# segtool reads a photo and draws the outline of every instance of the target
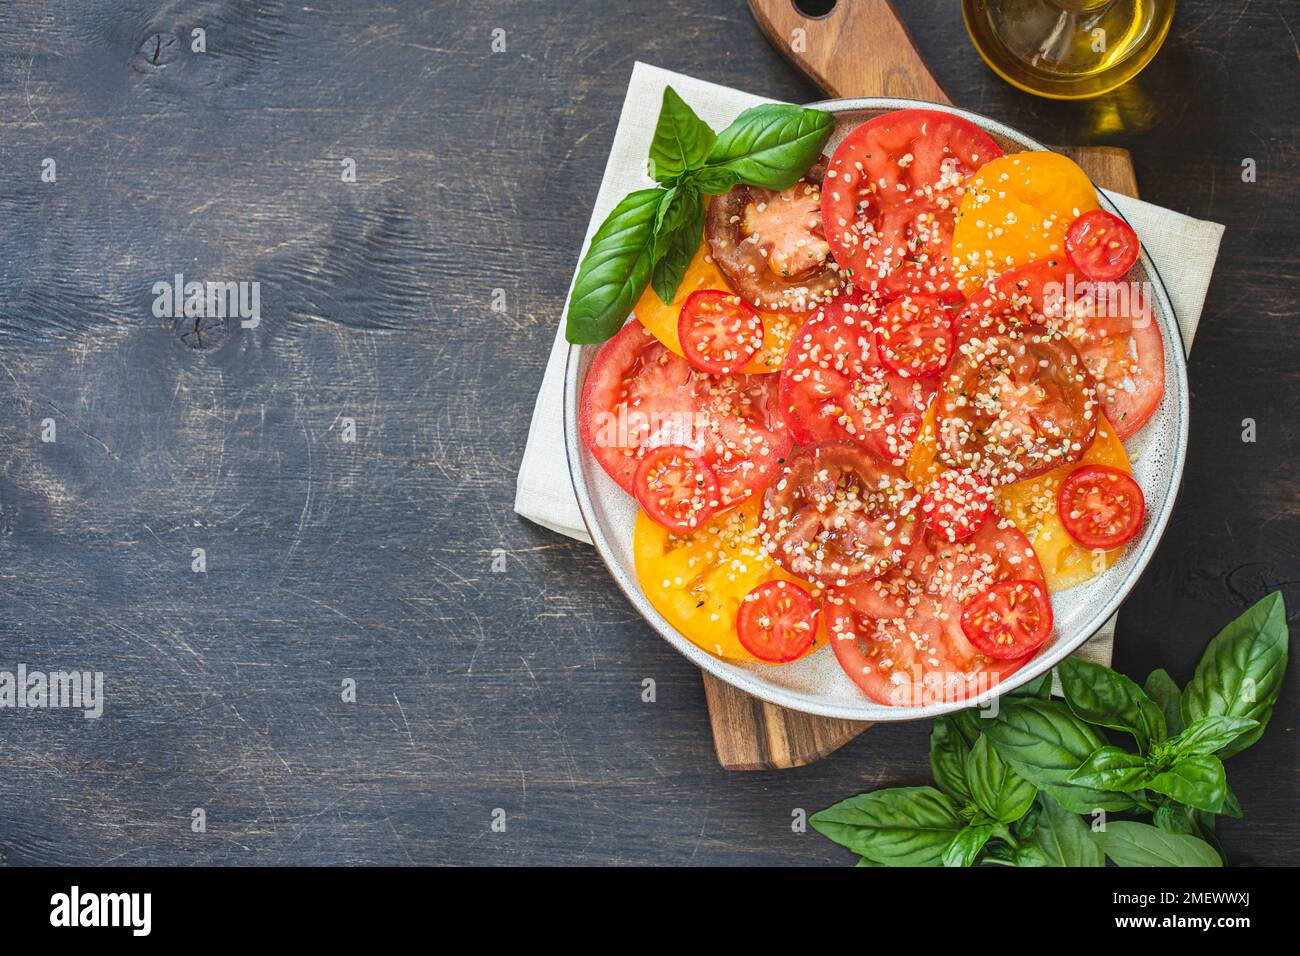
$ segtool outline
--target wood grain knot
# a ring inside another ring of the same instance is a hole
[[[201,315],[199,316],[182,316],[173,320],[173,326],[183,343],[192,350],[206,352],[216,350],[227,341],[229,334],[229,322],[239,320],[213,315]]]
[[[147,74],[163,69],[179,57],[181,46],[179,37],[171,33],[154,33],[140,43],[130,61],[131,68],[137,72]]]

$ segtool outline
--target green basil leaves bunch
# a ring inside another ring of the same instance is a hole
[[[666,88],[649,156],[649,173],[659,185],[629,193],[599,227],[578,270],[566,318],[566,339],[573,344],[602,343],[618,331],[649,283],[663,302],[671,303],[702,237],[705,217],[704,196],[726,193],[739,182],[775,191],[792,187],[817,160],[836,123],[830,113],[786,104],[766,104],[747,110],[718,135],[670,87]]]
[[[1273,592],[1232,622],[1211,641],[1188,686],[1181,690],[1165,670],[1153,671],[1143,687],[1107,668],[1069,657],[1056,668],[1065,700],[1051,699],[1048,675],[1001,698],[997,715],[984,720],[974,709],[936,720],[932,733],[930,761],[937,788],[913,787],[864,793],[815,814],[810,822],[823,835],[856,851],[867,866],[929,865],[1102,866],[1106,857],[1119,866],[1220,866],[1223,855],[1214,832],[1216,815],[1242,816],[1242,808],[1228,785],[1223,760],[1258,740],[1273,712],[1287,662],[1289,636],[1281,593]],[[1132,739],[1132,748],[1111,745],[1104,733],[1116,732]],[[1150,822],[1128,818],[1099,820],[1105,814],[1151,815]]]

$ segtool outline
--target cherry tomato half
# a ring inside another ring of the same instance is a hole
[[[1131,476],[1118,469],[1102,465],[1086,465],[1071,472],[1062,484],[1058,498],[1058,513],[1069,535],[1085,548],[1107,550],[1119,547],[1134,537],[1140,529],[1144,515],[1144,497],[1140,487]]]
[[[1140,243],[1134,230],[1120,218],[1102,210],[1096,209],[1079,216],[1069,227],[1065,239],[1065,248],[1070,261],[1089,279],[1100,282],[1112,281],[1120,278],[1131,268],[1138,258]]]
[[[1034,651],[1045,642],[1051,631],[1053,620],[1051,604],[1045,589],[1036,581],[1017,579],[999,582],[969,600],[963,607],[960,620],[962,631],[971,644],[989,657],[1000,659],[1018,659]]]
[[[695,369],[716,374],[729,374],[740,371],[759,351],[763,343],[764,327],[760,315],[735,293],[709,289],[693,292],[680,309],[678,337],[685,358]]]
[[[741,603],[737,618],[737,633],[742,646],[757,659],[770,663],[785,663],[803,656],[813,644],[818,626],[818,608],[810,594],[802,586],[783,580],[773,580],[760,585],[749,592]]]
[[[713,469],[693,450],[684,446],[662,445],[649,451],[637,467],[633,481],[634,494],[640,505],[653,520],[668,529],[685,532],[694,530],[707,521],[718,509],[720,502],[719,485]]]
[[[925,526],[949,542],[962,540],[976,533],[989,517],[992,505],[992,488],[972,473],[949,469],[939,474],[931,484],[922,501],[921,509]]]
[[[885,365],[902,377],[923,378],[939,373],[947,367],[954,353],[954,338],[951,317],[943,302],[937,296],[921,295],[903,295],[889,304],[876,328],[876,342],[880,358]]]

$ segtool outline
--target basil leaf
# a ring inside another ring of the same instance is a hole
[[[810,819],[812,826],[829,839],[877,862],[892,866],[938,866],[954,836],[965,826],[952,799],[931,787],[910,787],[877,791],[852,797],[814,814]]]
[[[1215,756],[1184,756],[1175,761],[1172,767],[1150,778],[1145,785],[1147,789],[1170,796],[1179,802],[1199,810],[1216,813],[1222,809],[1226,797],[1227,785],[1222,761]]]
[[[1225,778],[1225,797],[1223,805],[1219,812],[1227,816],[1234,818],[1242,818],[1244,811],[1237,797],[1230,787],[1226,783]]]
[[[1252,745],[1263,732],[1270,718],[1287,663],[1289,635],[1281,592],[1274,592],[1258,602],[1227,626],[1211,641],[1181,697],[1181,713],[1187,725],[1206,716],[1223,715],[1256,719],[1259,725],[1223,749],[1224,759]]]
[[[930,763],[934,779],[940,788],[955,798],[961,805],[972,801],[972,796],[966,781],[966,763],[970,749],[954,721],[946,717],[940,717],[933,722],[930,746]]]
[[[1023,868],[1038,868],[1051,866],[1046,856],[1039,848],[1032,844],[1026,844],[1017,849],[1015,855],[1015,866]]]
[[[1133,799],[1123,794],[1106,792],[1069,782],[1069,776],[1085,762],[1104,742],[1097,732],[1073,714],[1064,702],[1031,698],[1008,697],[1002,699],[998,718],[984,722],[984,731],[1000,756],[1022,776],[1041,790],[1046,790],[1069,810],[1085,814],[1096,809],[1112,811],[1128,809],[1134,805]]]
[[[1027,839],[1032,837],[1035,831],[1042,812],[1039,800],[1034,802],[1028,810],[1012,827],[1012,831],[1018,838]]]
[[[1215,832],[1215,814],[1197,810],[1189,810],[1195,822],[1199,832],[1197,835],[1214,849],[1218,855],[1223,865],[1227,866],[1227,858],[1222,846]]]
[[[985,719],[981,716],[983,712],[978,708],[968,708],[949,715],[943,719],[951,721],[954,728],[960,735],[968,747],[972,747],[982,733],[981,726]]]
[[[1196,719],[1176,736],[1170,739],[1169,744],[1177,755],[1205,755],[1214,753],[1244,734],[1258,726],[1258,721],[1248,718],[1218,715]]]
[[[621,328],[650,279],[653,266],[654,228],[663,190],[652,188],[629,193],[613,210],[598,229],[581,264],[574,284],[566,321],[566,340],[576,344],[587,344],[605,341]]]
[[[1144,685],[1144,691],[1160,708],[1165,717],[1168,733],[1172,735],[1180,733],[1184,726],[1179,707],[1181,692],[1172,677],[1163,669],[1157,669],[1149,675]]]
[[[968,824],[951,841],[944,853],[942,861],[945,867],[967,867],[972,866],[976,858],[994,832],[995,827],[991,824]]]
[[[1197,836],[1199,834],[1193,815],[1195,811],[1173,800],[1168,800],[1158,805],[1153,814],[1153,823],[1159,828],[1168,832]]]
[[[701,166],[717,138],[714,132],[671,87],[666,87],[663,94],[661,109],[649,153],[649,172],[652,178],[661,183],[670,183],[686,171]]]
[[[1012,823],[1024,815],[1033,803],[1037,792],[1036,788],[1003,761],[984,735],[980,736],[966,759],[965,775],[972,799],[996,823]]]
[[[654,244],[655,265],[652,272],[651,283],[656,293],[665,304],[671,305],[684,276],[700,245],[705,215],[703,204],[694,186],[684,182],[667,191],[672,194],[660,204],[663,211],[657,227]]]
[[[861,857],[861,855],[855,865],[855,867],[881,867],[885,864],[878,863],[866,857]]]
[[[820,157],[822,149],[835,127],[834,117],[826,112],[785,104],[765,104],[745,111],[729,126],[719,134],[706,160],[707,167],[722,167],[734,172],[742,182],[771,190],[783,190],[796,183]]]
[[[1218,867],[1222,865],[1220,857],[1208,843],[1194,836],[1168,832],[1147,824],[1130,821],[1110,822],[1099,836],[1106,855],[1120,867],[1166,866],[1189,867]]]
[[[1101,790],[1124,792],[1143,789],[1147,784],[1148,775],[1146,763],[1142,757],[1113,746],[1103,746],[1092,754],[1069,778],[1071,782]]]
[[[1035,697],[1046,700],[1051,698],[1051,688],[1052,670],[1045,673],[1010,692],[1008,696],[1022,696]]]
[[[1154,744],[1164,740],[1167,735],[1165,718],[1159,707],[1131,680],[1107,667],[1074,658],[1067,658],[1056,667],[1066,701],[1077,716],[1092,724],[1126,732],[1134,736],[1141,751],[1146,754]]]
[[[1038,821],[1033,833],[1032,844],[1041,854],[1045,861],[1043,865],[1057,867],[1099,867],[1104,865],[1104,857],[1101,847],[1094,834],[1080,816],[1067,810],[1048,794],[1040,794],[1037,805],[1039,810]]]
[[[686,178],[698,187],[703,194],[716,195],[727,193],[739,183],[739,177],[735,171],[724,167],[705,167],[691,171]]]

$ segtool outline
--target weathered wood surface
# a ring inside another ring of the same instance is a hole
[[[698,673],[639,621],[588,549],[520,521],[509,509],[532,402],[635,58],[794,101],[818,96],[766,42],[742,1],[294,5],[270,2],[52,4],[21,0],[0,14],[0,665],[103,670],[108,704],[100,721],[60,711],[0,711],[0,863],[163,863],[847,863],[847,854],[814,835],[791,832],[792,809],[814,810],[860,789],[925,779],[927,725],[878,726],[823,762],[791,772],[733,775],[715,765]],[[1285,6],[1184,0],[1167,48],[1134,85],[1091,104],[1041,102],[1004,86],[978,62],[952,3],[935,0],[903,9],[924,58],[956,101],[1051,141],[1129,146],[1145,198],[1229,224],[1223,255],[1192,357],[1193,435],[1182,502],[1162,548],[1121,615],[1116,666],[1139,677],[1161,663],[1184,681],[1210,631],[1264,591],[1281,585],[1300,607],[1296,304],[1297,19]],[[1247,818],[1222,824],[1223,839],[1238,862],[1297,863],[1295,681],[1292,675],[1267,738],[1228,768]],[[152,285],[179,272],[191,279],[261,282],[260,327],[178,328],[151,315]],[[208,54],[188,51],[192,27],[206,28]],[[1240,443],[1244,417],[1258,422],[1259,441]],[[1258,161],[1258,182],[1240,182],[1244,157]],[[193,548],[206,548],[208,573],[191,572]],[[207,833],[190,832],[194,807],[206,808]],[[357,680],[358,702],[340,700],[343,679]],[[341,181],[342,159],[356,159],[357,183]],[[44,158],[56,159],[57,183],[40,181]],[[39,440],[44,418],[57,421],[57,442]],[[640,700],[645,677],[657,681],[657,703]],[[506,810],[506,832],[490,831],[493,809]],[[356,443],[339,440],[347,417],[357,421]],[[493,29],[505,30],[506,52],[491,53]],[[505,549],[505,572],[492,573],[493,549]]]

